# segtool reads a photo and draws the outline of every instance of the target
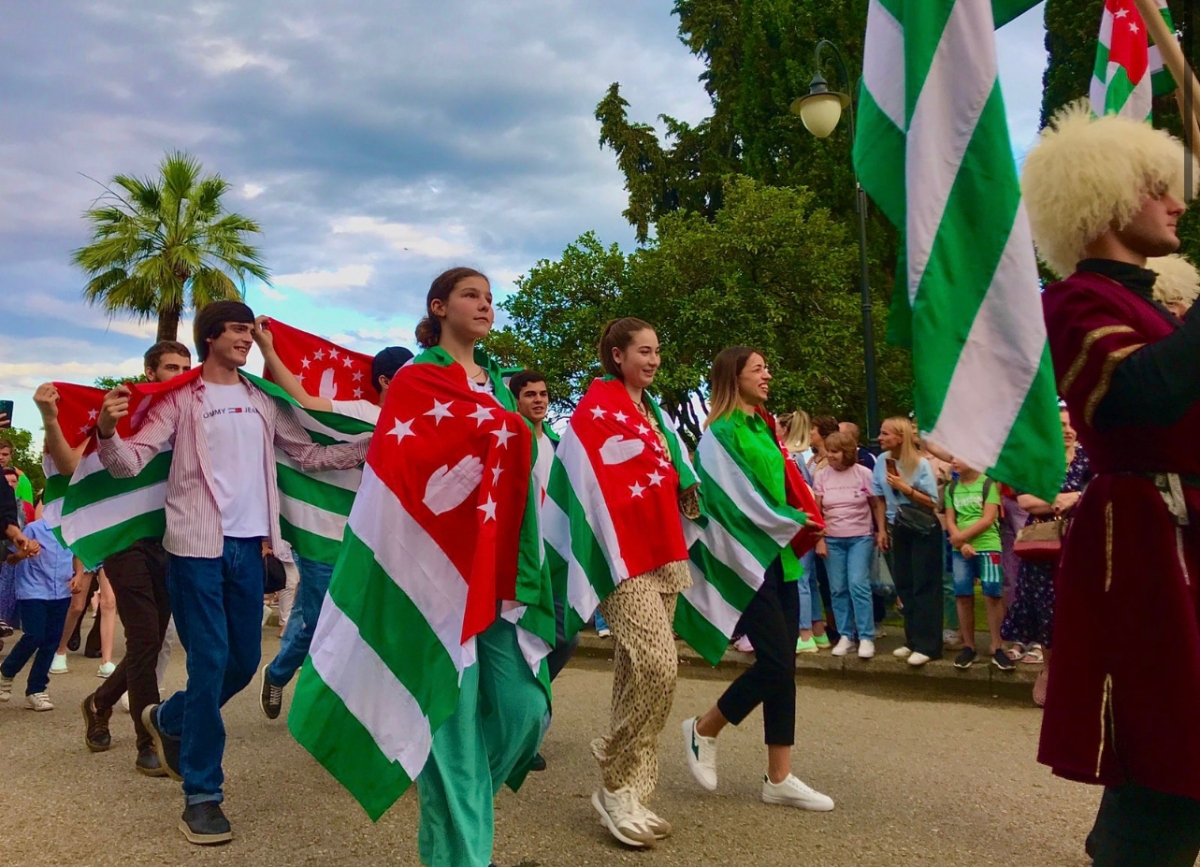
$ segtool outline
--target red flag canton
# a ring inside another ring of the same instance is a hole
[[[1107,0],[1106,6],[1113,18],[1113,25],[1109,50],[1109,62],[1117,64],[1125,68],[1129,81],[1136,86],[1145,75],[1149,67],[1149,57],[1148,38],[1143,18],[1134,0]]]
[[[520,415],[506,410],[489,394],[473,390],[459,365],[413,364],[401,369],[393,381],[367,456],[367,463],[453,564],[468,586],[462,637],[463,642],[486,629],[495,620],[497,601],[515,599],[520,528],[525,509],[531,468],[532,433]]]
[[[372,356],[346,349],[326,339],[271,319],[269,323],[275,350],[285,367],[298,378],[310,394],[334,400],[365,399],[377,404],[380,396],[371,385]],[[264,378],[271,380],[269,371],[264,371]]]
[[[663,443],[636,406],[621,381],[596,379],[571,417],[570,425],[586,451],[618,539],[621,554],[630,577],[640,575],[669,563],[688,559],[679,510],[679,476]]]

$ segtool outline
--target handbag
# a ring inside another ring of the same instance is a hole
[[[287,576],[283,563],[274,554],[265,554],[263,558],[264,580],[264,594],[271,594],[285,589],[287,582]]]
[[[894,527],[916,535],[926,536],[941,530],[941,525],[933,511],[925,508],[914,503],[908,502],[899,505],[895,516]]]
[[[1014,541],[1013,552],[1020,559],[1033,562],[1055,562],[1061,554],[1063,540],[1066,534],[1066,524],[1063,519],[1057,518],[1053,520],[1031,523],[1019,530]]]

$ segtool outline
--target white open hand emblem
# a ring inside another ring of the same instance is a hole
[[[477,457],[468,454],[451,469],[444,465],[432,473],[427,483],[423,502],[436,516],[451,511],[465,501],[480,484],[483,474],[483,462]]]
[[[614,435],[606,440],[599,450],[603,462],[607,465],[614,465],[626,462],[640,455],[645,448],[643,440],[632,438],[626,439],[619,435]]]

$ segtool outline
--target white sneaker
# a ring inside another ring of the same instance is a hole
[[[611,637],[611,633],[610,629],[606,628],[601,629],[597,630],[597,636],[601,638],[607,638]]]
[[[912,652],[907,659],[908,665],[915,667],[920,667],[931,661],[931,657],[919,652]]]
[[[943,631],[943,644],[951,644],[960,641],[960,635],[958,631],[959,630],[945,629]]]
[[[875,653],[875,645],[873,640],[868,640],[864,639],[859,643],[858,650],[858,657],[861,659],[870,659],[874,657]]]
[[[762,790],[762,799],[764,803],[786,805],[812,811],[825,812],[833,810],[835,805],[833,800],[827,796],[814,790],[790,773],[785,780],[777,784],[773,783],[765,775]]]
[[[652,830],[647,826],[645,814],[631,788],[626,787],[611,793],[603,787],[592,794],[591,802],[601,817],[601,822],[618,841],[633,848],[647,848],[653,846],[656,839]]]
[[[111,662],[102,663],[97,670],[97,677],[104,679],[108,678],[116,669],[116,665],[110,661]]]
[[[656,840],[666,839],[672,832],[672,827],[670,823],[639,802],[638,807],[644,824],[653,834]]]
[[[64,674],[69,672],[66,654],[59,654],[55,653],[50,670],[50,674]]]
[[[717,788],[718,778],[716,768],[716,738],[701,736],[695,730],[697,718],[688,718],[682,725],[688,767],[696,781],[707,791],[713,791]]]
[[[0,702],[6,702],[11,699],[12,693],[13,679],[0,675]]]
[[[31,710],[39,712],[54,710],[54,706],[46,692],[31,694],[26,696],[26,707]]]
[[[856,647],[856,643],[846,635],[842,635],[838,642],[832,650],[831,655],[835,657],[843,657]]]
[[[912,655],[913,651],[906,646],[901,646],[893,651],[893,655],[898,658],[904,659]]]

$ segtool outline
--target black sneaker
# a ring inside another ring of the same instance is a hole
[[[268,675],[269,664],[262,668],[260,675],[260,707],[265,716],[271,720],[277,719],[281,712],[283,693],[283,687],[271,684]]]
[[[180,740],[162,732],[158,726],[157,715],[160,704],[156,704],[145,707],[142,716],[143,723],[153,740],[155,750],[158,756],[161,766],[165,768],[168,776],[178,782],[182,782],[182,777],[179,769],[180,747]]]
[[[77,652],[81,643],[81,633],[77,624],[76,629],[69,638],[67,647],[69,652]]]
[[[163,766],[153,746],[140,749],[135,764],[135,770],[140,774],[150,777],[168,777],[168,772]]]
[[[197,845],[213,845],[226,843],[232,840],[231,827],[218,802],[210,801],[186,806],[182,815],[179,829],[188,841]]]
[[[547,764],[545,758],[538,752],[532,761],[530,767],[530,771],[537,772],[541,772],[547,770]]]
[[[964,647],[954,661],[954,666],[959,669],[965,670],[970,668],[975,662],[977,658],[977,652],[972,648],[968,647]]]
[[[1016,667],[1015,662],[1011,659],[1003,648],[996,650],[992,656],[992,664],[1003,671],[1013,671]]]
[[[85,744],[92,753],[107,751],[112,746],[109,722],[111,715],[111,710],[101,713],[94,705],[94,693],[84,697],[81,708],[85,724]]]

